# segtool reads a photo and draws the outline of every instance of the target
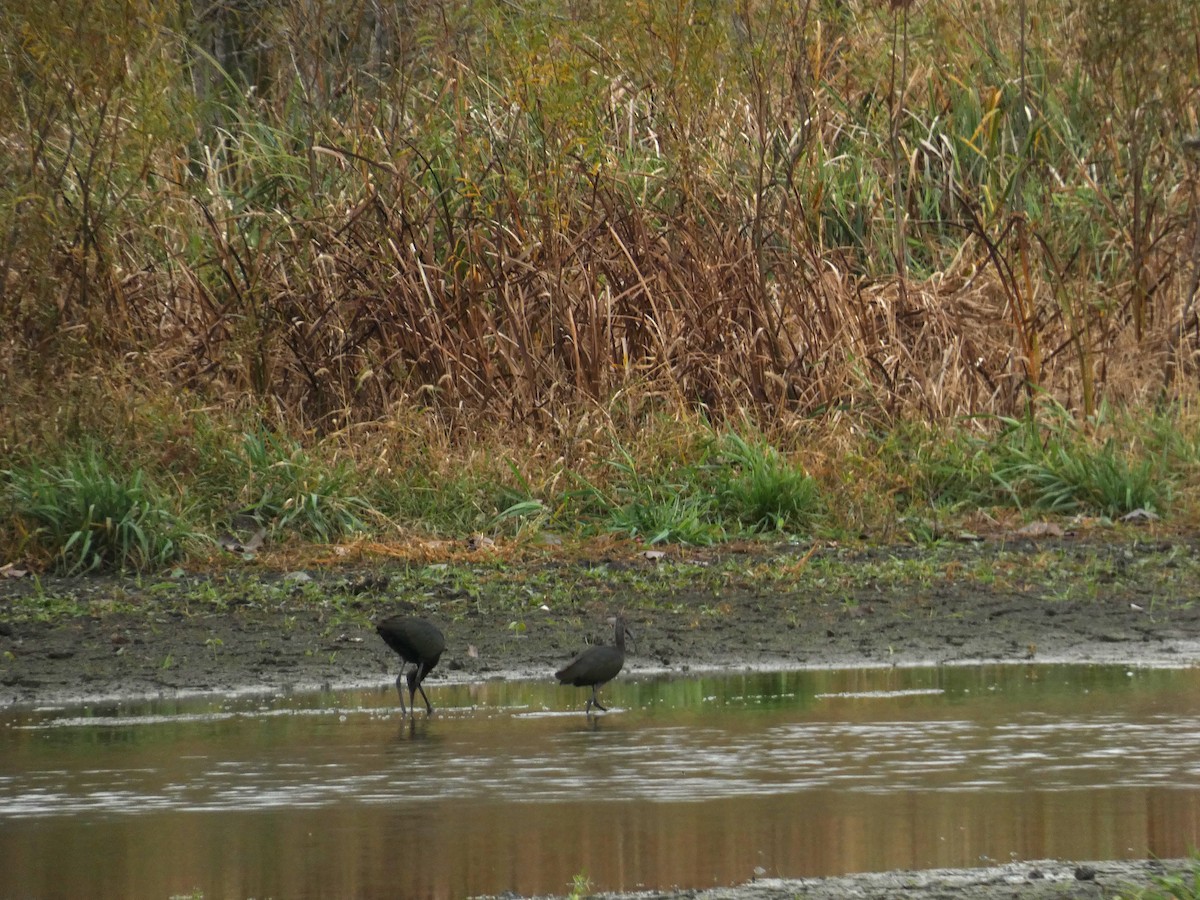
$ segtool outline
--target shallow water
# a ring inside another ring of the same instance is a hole
[[[1200,671],[1028,665],[798,672],[639,680],[624,676],[602,692],[613,711],[589,719],[582,712],[585,691],[527,682],[427,687],[438,715],[402,721],[391,686],[363,692],[0,712],[0,895],[7,897],[162,897],[199,891],[205,897],[460,897],[484,893],[566,893],[575,875],[585,873],[595,890],[734,884],[761,875],[810,876],[886,869],[982,865],[1011,859],[1181,856],[1200,842]]]

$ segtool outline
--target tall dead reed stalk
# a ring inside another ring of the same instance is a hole
[[[255,405],[283,421],[324,432],[418,408],[458,420],[552,428],[566,410],[624,404],[637,415],[684,410],[777,423],[838,412],[874,421],[1019,411],[1035,391],[1093,410],[1100,396],[1140,397],[1162,390],[1162,373],[1121,365],[1134,346],[1143,361],[1161,358],[1183,304],[1178,248],[1194,237],[1179,162],[1167,156],[1159,127],[1183,101],[1164,75],[1136,90],[1128,55],[1155,51],[1140,38],[1103,67],[1103,22],[1048,15],[1009,28],[1002,3],[798,5],[748,0],[728,10],[685,2],[559,8],[559,4],[416,4],[393,16],[366,2],[336,8],[271,0],[247,23],[222,6],[198,22],[166,7],[152,30],[113,20],[129,39],[121,55],[103,50],[108,80],[84,77],[92,43],[59,58],[66,34],[30,3],[5,10],[0,157],[11,224],[0,247],[0,312],[10,325],[0,350],[5,370],[32,372],[47,359],[57,374],[121,368],[150,383],[193,391],[206,402]],[[244,54],[201,52],[218,34],[248,41]],[[1174,55],[1175,75],[1197,72],[1197,59]],[[1090,115],[1100,90],[1116,116]],[[407,35],[389,50],[384,35]]]

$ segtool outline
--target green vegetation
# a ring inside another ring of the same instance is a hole
[[[592,891],[592,884],[590,879],[585,872],[581,871],[573,876],[571,884],[569,885],[570,891],[568,895],[569,900],[581,900],[591,895]]]
[[[1088,542],[1038,553],[1023,544],[1012,549],[947,541],[920,548],[825,549],[809,557],[804,548],[778,544],[690,549],[668,554],[656,563],[621,558],[611,564],[586,557],[545,561],[541,556],[474,555],[431,564],[371,562],[370,572],[387,571],[385,586],[359,577],[364,569],[315,571],[311,581],[296,581],[255,565],[179,577],[143,576],[137,580],[85,580],[15,592],[4,601],[11,622],[54,622],[84,616],[133,613],[152,622],[161,617],[201,618],[240,612],[272,618],[275,632],[290,633],[315,618],[330,635],[368,624],[388,598],[402,598],[445,622],[466,622],[483,615],[504,622],[513,639],[527,632],[531,623],[561,620],[577,630],[594,609],[609,609],[617,602],[630,616],[680,616],[688,623],[729,615],[728,597],[760,596],[803,621],[829,600],[853,606],[864,592],[905,606],[927,593],[946,590],[1025,591],[1034,588],[1045,602],[1086,601],[1125,585],[1139,585],[1148,614],[1194,606],[1200,563],[1182,544],[1163,554],[1154,542],[1114,545]],[[220,639],[204,641],[202,652],[216,658],[229,652]],[[170,669],[175,660],[159,659],[158,664]]]
[[[371,506],[366,500],[352,493],[354,474],[348,462],[344,460],[328,465],[318,463],[294,442],[271,434],[260,432],[245,436],[239,451],[227,454],[226,461],[230,469],[227,484],[242,485],[238,498],[241,514],[250,516],[259,523],[273,523],[279,530],[293,532],[307,538],[326,542],[365,528],[362,516],[370,512]]]
[[[17,0],[0,9],[0,365],[0,555],[70,572],[153,569],[209,553],[220,532],[263,528],[272,548],[291,542],[406,541],[477,534],[514,541],[616,537],[700,545],[760,536],[936,541],[980,512],[1002,523],[1035,515],[1119,516],[1140,508],[1196,525],[1200,426],[1194,408],[1199,149],[1189,106],[1200,63],[1189,42],[1160,39],[1200,29],[1196,5],[1185,0],[893,3],[761,0],[582,3],[550,0],[399,4],[265,0],[205,6],[132,0],[46,4]]]
[[[162,567],[183,555],[198,535],[188,531],[165,497],[149,483],[143,471],[120,472],[93,448],[85,448],[80,455],[61,466],[44,466],[36,463],[3,473],[16,524],[25,549],[37,549],[52,555],[57,568],[67,574],[122,568],[149,569]]]
[[[1193,851],[1191,855],[1191,866],[1189,870],[1164,874],[1153,878],[1151,886],[1131,890],[1120,894],[1121,900],[1197,900],[1200,896],[1200,857]]]
[[[757,437],[752,440],[693,421],[669,426],[678,441],[640,446],[639,457],[620,445],[569,468],[559,461],[475,458],[444,478],[422,467],[402,470],[355,466],[333,437],[307,451],[277,436],[250,434],[228,451],[193,446],[199,465],[190,473],[161,462],[160,447],[128,446],[121,460],[87,447],[58,466],[29,461],[0,474],[0,493],[8,513],[0,531],[14,556],[44,560],[61,573],[157,569],[183,558],[212,554],[216,535],[240,524],[243,538],[261,528],[273,546],[364,538],[401,543],[422,536],[460,539],[475,533],[522,544],[600,539],[603,535],[704,546],[734,539],[870,536],[877,540],[935,540],[979,510],[1007,522],[1048,514],[1115,518],[1141,508],[1159,516],[1176,513],[1180,496],[1187,503],[1200,456],[1200,426],[1170,410],[1147,417],[1093,418],[1081,424],[1058,407],[1036,419],[999,421],[982,431],[975,420],[955,428],[895,430],[856,440],[845,456],[830,461],[823,446],[786,452]],[[156,482],[174,485],[172,492],[158,491]],[[462,460],[449,452],[441,464]]]

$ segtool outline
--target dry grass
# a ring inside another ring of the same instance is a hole
[[[4,239],[0,366],[12,374],[3,405],[10,449],[64,438],[111,391],[139,405],[165,389],[232,416],[263,417],[298,435],[387,433],[439,453],[498,429],[550,461],[585,458],[604,433],[634,436],[656,417],[743,421],[784,434],[817,417],[835,434],[839,416],[877,427],[903,420],[1020,414],[1037,393],[1089,414],[1103,401],[1138,404],[1190,389],[1196,370],[1197,171],[1174,137],[1148,133],[1137,117],[1078,119],[1104,74],[1079,62],[1097,43],[1087,20],[1048,0],[1033,7],[1026,48],[1005,4],[943,3],[911,8],[908,82],[889,82],[897,19],[885,4],[738,3],[726,19],[697,3],[566,7],[550,4],[414,4],[408,21],[378,23],[416,37],[383,62],[365,36],[366,3],[308,20],[293,3],[276,4],[288,30],[265,18],[249,29],[270,51],[253,65],[214,78],[176,37],[205,38],[205,21],[131,30],[128,54],[83,79],[86,58],[54,59],[51,24],[30,4],[6,14],[25,28],[9,34],[1,154],[12,224]],[[1134,98],[1155,121],[1185,121],[1188,97],[1160,78]],[[1102,46],[1115,55],[1147,52],[1143,37],[1118,34]],[[206,90],[190,98],[171,63],[183,59]],[[1133,191],[1121,141],[1142,141]],[[911,258],[895,260],[896,215]],[[1198,60],[1173,55],[1181,84]],[[245,78],[261,93],[230,93]],[[369,451],[386,468],[389,449]],[[14,424],[30,415],[55,424]]]

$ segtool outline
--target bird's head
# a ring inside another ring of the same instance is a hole
[[[607,620],[614,626],[615,639],[618,646],[624,649],[625,645],[625,639],[628,638],[631,646],[633,642],[634,636],[628,626],[624,615],[618,615]]]

